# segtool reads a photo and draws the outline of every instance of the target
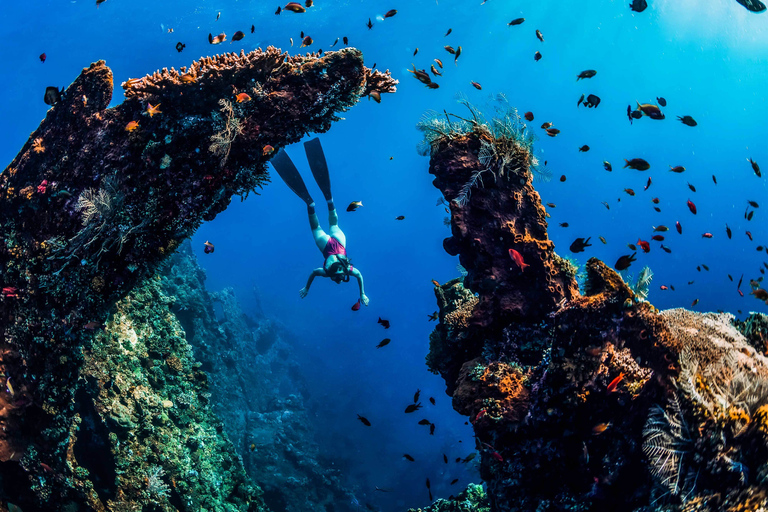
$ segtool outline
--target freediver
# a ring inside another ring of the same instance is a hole
[[[291,190],[307,204],[310,227],[316,244],[324,256],[323,267],[312,270],[305,287],[298,292],[301,298],[305,298],[315,277],[326,277],[337,283],[348,282],[351,275],[358,280],[360,296],[359,303],[368,306],[369,298],[365,295],[363,277],[359,270],[352,265],[346,253],[346,237],[338,225],[338,217],[332,197],[330,179],[326,161],[319,138],[315,138],[303,143],[311,171],[326,200],[329,212],[329,235],[320,226],[315,209],[315,203],[311,197],[297,169],[285,151],[281,148],[271,161],[276,171]]]

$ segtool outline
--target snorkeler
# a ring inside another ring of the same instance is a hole
[[[296,167],[283,149],[279,150],[271,162],[277,172],[292,191],[307,204],[310,227],[316,244],[324,256],[323,267],[312,270],[305,287],[298,292],[302,298],[306,296],[315,277],[327,277],[336,283],[348,282],[351,275],[356,278],[359,285],[360,303],[367,306],[370,301],[364,292],[363,277],[359,270],[352,265],[346,254],[346,237],[338,225],[338,217],[333,201],[328,168],[321,144],[317,137],[304,143],[310,169],[327,202],[329,213],[329,235],[320,227],[314,203]]]

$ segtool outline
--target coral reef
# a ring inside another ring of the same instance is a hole
[[[439,499],[427,508],[409,509],[408,512],[489,512],[490,508],[486,494],[482,486],[475,484],[469,484],[469,486],[457,496],[446,499]]]
[[[700,314],[684,310],[659,311],[645,300],[650,271],[642,271],[634,290],[613,270],[594,257],[585,265],[583,293],[579,293],[574,265],[557,256],[546,232],[546,215],[533,186],[531,139],[515,111],[502,103],[490,121],[464,100],[472,117],[427,115],[418,126],[426,133],[421,153],[429,154],[434,183],[450,203],[452,236],[443,242],[447,253],[458,256],[468,275],[435,288],[441,321],[430,336],[429,369],[444,378],[456,411],[469,417],[475,431],[490,507],[498,511],[665,511],[764,510],[768,504],[768,434],[768,362],[737,329],[730,314]],[[761,319],[752,318],[747,324],[752,342],[763,334]]]
[[[0,175],[0,364],[7,393],[0,394],[0,473],[3,496],[27,510],[50,508],[51,503],[78,503],[87,510],[101,510],[108,505],[89,488],[99,486],[67,458],[75,438],[78,406],[95,392],[81,376],[89,345],[113,306],[146,279],[202,221],[211,219],[226,208],[234,194],[244,196],[262,186],[267,180],[265,163],[274,150],[298,140],[306,133],[326,131],[339,113],[352,106],[373,86],[380,92],[394,92],[395,81],[387,75],[365,70],[359,50],[351,48],[325,54],[291,57],[272,48],[262,51],[203,58],[181,73],[171,70],[124,82],[127,100],[111,109],[112,74],[103,61],[92,64],[66,89],[13,161]],[[228,140],[225,152],[209,150],[213,142]],[[195,502],[195,489],[190,488],[180,503]],[[135,428],[122,415],[123,425],[106,424],[108,428]],[[235,94],[247,92],[251,100],[235,102]],[[237,134],[217,136],[227,125]],[[167,369],[175,372],[179,365],[172,360]],[[177,474],[174,469],[163,466],[165,475]],[[48,476],[48,467],[58,476]]]
[[[301,369],[295,361],[293,348],[288,331],[275,321],[266,317],[257,309],[251,314],[244,313],[231,289],[210,293],[204,288],[205,275],[193,254],[189,243],[185,242],[161,269],[162,289],[174,299],[170,309],[181,323],[202,369],[216,385],[216,393],[210,393],[211,404],[223,423],[227,434],[234,444],[248,474],[262,490],[265,503],[274,511],[297,512],[311,510],[340,509],[339,504],[348,502],[349,491],[343,488],[338,471],[322,463],[319,449],[314,440],[313,424],[304,406],[308,390],[303,379]]]

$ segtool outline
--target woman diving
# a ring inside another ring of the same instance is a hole
[[[353,266],[346,254],[346,237],[338,225],[338,217],[333,201],[327,164],[319,138],[314,138],[304,143],[309,165],[313,175],[326,200],[329,212],[329,235],[321,228],[315,209],[315,204],[307,190],[306,186],[294,164],[284,150],[280,149],[271,161],[276,171],[292,191],[307,204],[310,227],[316,244],[324,256],[323,267],[315,269],[311,272],[305,287],[300,290],[299,294],[303,299],[307,294],[315,277],[326,277],[337,283],[348,282],[351,276],[356,278],[359,285],[360,303],[367,306],[370,301],[364,292],[363,276],[358,269]]]

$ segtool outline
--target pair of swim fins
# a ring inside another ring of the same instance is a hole
[[[314,138],[304,143],[305,150],[310,168],[316,182],[327,200],[332,199],[330,178],[327,164],[319,138]],[[280,149],[272,159],[271,162],[277,172],[286,184],[294,193],[308,204],[313,201],[300,174],[290,158],[284,150]]]

